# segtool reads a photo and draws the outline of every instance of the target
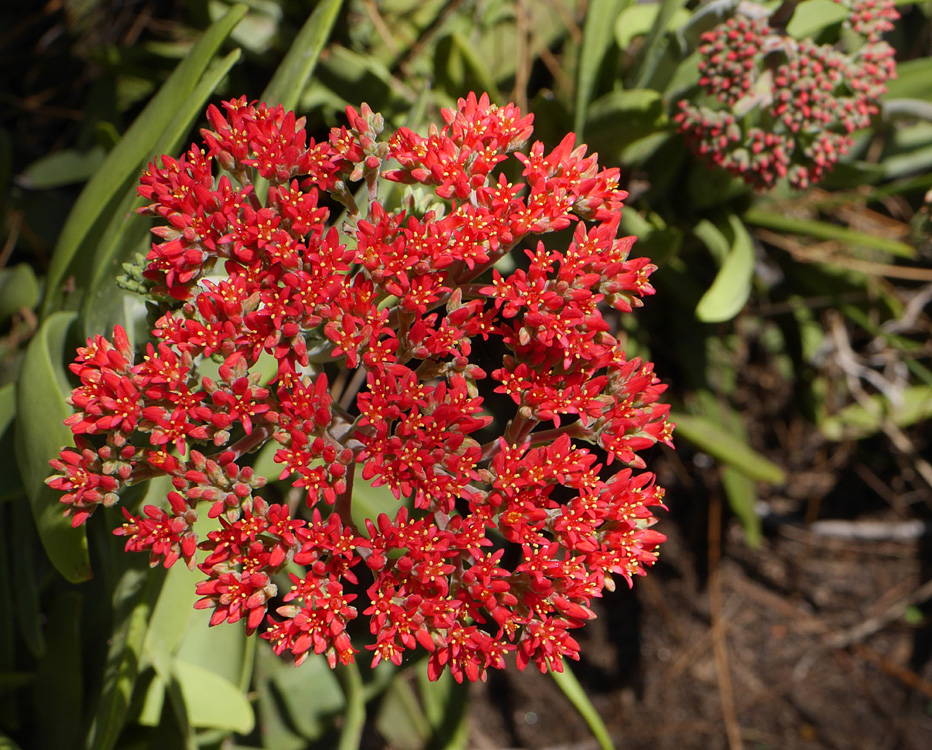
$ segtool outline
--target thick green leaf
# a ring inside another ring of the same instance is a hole
[[[579,682],[575,675],[564,661],[563,672],[550,671],[550,675],[561,690],[586,722],[594,737],[597,741],[601,750],[614,750],[614,745],[607,728]]]
[[[74,591],[62,591],[53,601],[48,613],[46,632],[48,648],[44,657],[39,664],[33,694],[37,715],[55,717],[51,720],[37,723],[37,747],[65,750],[79,747],[84,716],[83,711],[83,695],[82,652],[79,630],[82,596]]]
[[[10,738],[4,734],[0,733],[0,750],[20,750],[20,746]]]
[[[687,441],[717,460],[734,468],[753,479],[776,485],[785,483],[785,472],[777,465],[750,447],[745,440],[724,429],[709,419],[681,412],[671,413],[670,420],[676,424],[676,437]]]
[[[197,742],[194,727],[190,719],[188,705],[179,680],[174,670],[174,663],[166,649],[156,648],[146,652],[156,675],[152,687],[161,700],[160,709],[166,695],[175,721],[172,727],[166,722],[159,722],[157,726],[158,730],[172,734],[176,733],[185,750],[197,750]],[[147,636],[147,645],[152,641]],[[158,718],[161,719],[161,709]],[[173,745],[178,745],[176,740]]]
[[[150,685],[144,704],[141,723],[158,723],[164,699],[167,695],[182,735],[191,736],[194,727],[248,732],[254,719],[251,709],[242,692],[248,684],[252,669],[252,648],[241,625],[223,625],[209,628],[210,610],[193,610],[198,597],[194,587],[203,576],[177,563],[168,573],[150,622],[143,646],[144,659],[153,665],[159,678]],[[226,709],[216,703],[214,696],[196,697],[205,681],[219,690],[216,701],[227,701],[231,690],[238,695]],[[158,505],[164,502],[170,482],[150,489],[145,502]],[[215,524],[204,512],[195,524],[195,530],[202,538]]]
[[[214,728],[231,730],[244,734],[251,731],[255,722],[252,706],[238,687],[212,670],[177,659],[173,665],[173,670],[180,686],[191,725],[200,728]]]
[[[139,555],[133,558],[135,565],[124,572],[114,593],[114,603],[116,626],[111,637],[104,677],[103,693],[87,743],[89,750],[109,750],[114,747],[125,722],[126,714],[136,682],[142,657],[142,649],[154,603],[165,577],[161,571],[149,569],[145,556]]]
[[[932,385],[917,385],[906,388],[899,393],[899,403],[893,404],[884,394],[873,394],[863,403],[854,403],[844,408],[834,415],[823,420],[819,426],[820,431],[829,439],[836,440],[861,439],[880,432],[886,422],[900,427],[905,427],[925,421],[932,418]]]
[[[832,0],[807,0],[798,5],[787,27],[787,34],[798,40],[814,37],[823,29],[834,24],[840,24],[849,13],[848,8]]]
[[[751,291],[754,272],[754,256],[752,240],[743,223],[735,214],[729,214],[727,229],[731,247],[712,285],[701,298],[696,308],[696,316],[701,321],[709,323],[723,322],[732,319],[745,306]],[[714,254],[719,238],[706,242],[706,238],[714,237],[714,227],[708,222],[702,222],[697,228],[697,236],[707,244]],[[720,234],[726,234],[721,229]]]
[[[88,262],[89,258],[76,258],[102,213],[128,181],[135,178],[145,160],[151,156],[153,147],[176,122],[178,102],[184,102],[195,88],[220,46],[246,12],[246,5],[234,6],[220,21],[211,26],[162,86],[81,192],[60,234],[52,259],[47,281],[47,293],[42,310],[45,316],[60,303],[60,285],[71,267]],[[91,241],[89,252],[94,253],[94,245]]]
[[[46,155],[30,165],[18,179],[20,186],[30,189],[51,189],[88,180],[100,166],[106,156],[103,147],[98,146],[88,151],[80,151],[73,149],[59,151]]]
[[[179,598],[178,605],[190,610],[190,614],[183,641],[179,644],[175,656],[176,660],[182,661],[214,671],[219,676],[235,686],[241,685],[251,669],[251,655],[244,627],[240,624],[224,624],[213,627],[208,626],[212,610],[193,610],[193,603],[198,598],[194,589],[195,583],[203,578],[202,574],[190,573],[188,579],[187,601]],[[184,572],[189,572],[182,566],[177,566]]]
[[[114,289],[114,281],[119,272],[120,263],[141,247],[148,237],[150,223],[137,219],[134,209],[143,203],[134,190],[127,189],[102,232],[100,241],[94,249],[93,256],[87,269],[80,277],[87,287],[83,302],[82,315],[87,335],[112,328],[115,323],[122,323],[122,316],[113,314],[122,308],[124,293]],[[240,56],[239,50],[233,50],[221,59],[213,62],[192,92],[176,109],[175,117],[159,136],[154,145],[152,156],[175,152],[195,121],[202,113],[208,99]],[[133,174],[131,179],[134,184],[138,176]]]
[[[91,578],[85,528],[74,529],[64,516],[60,493],[49,488],[44,481],[51,472],[48,461],[57,457],[62,447],[72,443],[72,434],[63,422],[72,412],[65,399],[70,389],[63,361],[72,359],[66,348],[67,331],[75,318],[75,313],[60,312],[52,315],[42,323],[28,347],[17,386],[16,450],[18,465],[31,505],[36,525],[46,553],[58,571],[68,580],[75,583]]]
[[[448,670],[444,671],[436,681],[430,683],[425,662],[417,672],[418,685],[425,716],[430,724],[432,734],[430,747],[439,750],[459,750],[466,746],[469,737],[468,716],[468,683],[457,683]]]
[[[176,564],[167,573],[165,581],[152,614],[144,646],[147,653],[156,647],[163,649],[169,657],[173,657],[184,640],[194,611],[193,607],[197,599],[194,586],[203,577],[187,569],[183,564]],[[168,489],[172,488],[169,482]]]
[[[31,310],[35,307],[39,299],[39,285],[34,273],[29,264],[21,263],[9,268],[0,269],[0,324],[2,324],[16,312],[23,308]]]
[[[329,37],[342,5],[342,0],[325,0],[319,3],[300,31],[263,93],[262,100],[271,104],[280,103],[287,110],[294,109],[317,63],[324,45]]]
[[[363,480],[357,473],[353,486],[352,509],[352,517],[354,524],[365,534],[365,522],[368,518],[374,521],[382,512],[392,518],[404,503],[401,499],[395,497],[388,485],[372,486],[371,481]]]
[[[584,130],[589,104],[596,92],[596,87],[604,64],[613,42],[613,31],[616,19],[623,9],[631,5],[631,0],[593,0],[589,2],[577,70],[574,130],[579,138],[583,138]]]
[[[932,57],[923,57],[897,63],[897,77],[886,83],[887,91],[883,99],[890,99],[907,98],[932,100]]]
[[[87,741],[88,750],[111,750],[115,745],[123,727],[143,659],[143,649],[156,601],[160,596],[166,576],[163,568],[151,569],[144,554],[123,555],[122,560],[126,566],[115,588],[113,596],[114,626],[106,661],[102,694]],[[154,495],[165,494],[172,486],[167,476],[150,481],[147,491],[146,501]]]
[[[375,725],[379,732],[392,746],[401,750],[424,750],[432,734],[430,723],[426,717],[413,688],[404,675],[400,675],[391,684],[380,702],[378,713],[375,719]]]
[[[275,705],[287,725],[306,740],[318,740],[333,724],[333,718],[343,713],[346,703],[339,682],[323,656],[313,655],[298,669],[275,656],[268,648],[260,650],[259,658],[260,672],[269,675],[265,682],[267,693],[266,703],[269,711]]]
[[[722,231],[714,224],[706,218],[698,222],[693,230],[693,234],[702,241],[720,267],[728,257],[732,244]]]

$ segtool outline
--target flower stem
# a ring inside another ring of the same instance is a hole
[[[358,750],[366,719],[364,689],[362,678],[356,663],[352,663],[337,666],[336,675],[342,687],[346,700],[344,719],[337,750]]]

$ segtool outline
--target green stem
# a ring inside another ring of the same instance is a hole
[[[344,692],[346,700],[346,708],[344,714],[344,719],[337,750],[358,750],[366,719],[364,686],[358,666],[354,663],[339,665],[336,670],[336,675]]]

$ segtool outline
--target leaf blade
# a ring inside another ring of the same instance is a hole
[[[550,674],[560,689],[586,722],[602,750],[616,750],[607,728],[573,672],[565,664],[562,672],[551,671]]]
[[[236,5],[208,29],[183,61],[179,64],[126,133],[112,150],[81,192],[62,229],[54,250],[47,278],[46,295],[42,308],[43,317],[48,315],[59,301],[57,292],[61,283],[84,245],[86,237],[126,180],[137,171],[144,160],[152,152],[152,147],[172,121],[175,111],[174,102],[185,99],[196,86],[209,62],[217,50],[246,12],[246,5]]]
[[[624,8],[631,4],[631,0],[594,0],[589,5],[584,28],[577,71],[575,108],[574,129],[581,141],[583,136],[589,105],[594,95],[603,61],[614,40],[615,20]]]
[[[120,294],[114,295],[113,284],[114,272],[126,253],[139,245],[150,232],[146,223],[136,219],[134,208],[143,204],[134,191],[127,190],[102,233],[101,238],[89,266],[90,272],[81,312],[87,335],[112,326],[115,321],[108,317],[111,301],[123,299]],[[163,130],[153,147],[151,157],[176,151],[180,143],[204,108],[206,101],[240,57],[240,50],[234,50],[213,63],[194,89],[177,109],[170,125]],[[131,182],[137,181],[134,174]]]
[[[303,26],[262,94],[262,100],[270,104],[280,104],[287,110],[294,109],[305,86],[316,66],[324,45],[329,37],[342,5],[342,0],[326,0],[319,4]]]
[[[711,286],[703,295],[696,307],[695,314],[700,321],[708,323],[725,322],[735,317],[746,304],[751,292],[754,272],[754,256],[752,239],[740,219],[731,213],[728,218],[728,227],[733,237],[729,251]]]
[[[27,349],[17,386],[16,450],[17,461],[42,544],[52,564],[69,582],[78,583],[89,579],[91,574],[85,529],[73,529],[68,519],[64,517],[59,493],[48,487],[43,480],[50,474],[49,460],[57,457],[62,446],[72,443],[71,431],[62,423],[71,413],[64,394],[70,392],[66,372],[63,364],[67,332],[76,317],[75,313],[59,312],[48,317],[39,328]]]
[[[775,485],[782,485],[786,479],[784,470],[723,428],[706,418],[680,412],[671,412],[670,420],[675,423],[677,438],[686,440],[723,463],[731,466],[753,479]]]

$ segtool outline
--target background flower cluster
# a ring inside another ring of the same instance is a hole
[[[786,30],[787,17],[772,16],[761,6],[745,2],[736,14],[702,35],[699,51],[700,84],[711,101],[681,100],[674,119],[696,152],[760,189],[772,188],[783,177],[798,190],[820,181],[854,145],[853,133],[866,127],[877,112],[879,100],[886,90],[886,82],[895,75],[894,49],[882,39],[899,16],[893,0],[834,0],[848,11],[841,30],[859,37],[857,49],[847,51],[834,44],[819,44],[810,38],[794,39]]]

